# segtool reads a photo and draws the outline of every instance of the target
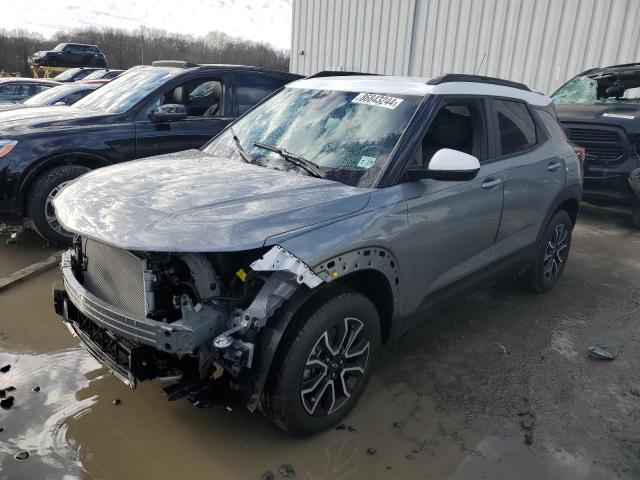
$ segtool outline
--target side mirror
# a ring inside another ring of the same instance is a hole
[[[55,103],[54,102],[53,106],[65,106],[67,105],[66,102],[62,101],[59,101]]]
[[[428,168],[419,167],[407,169],[406,173],[409,179],[414,181],[426,178],[447,181],[466,181],[474,179],[477,175],[480,169],[480,165],[479,161],[476,157],[457,150],[445,148],[437,151],[430,160]]]
[[[185,106],[180,104],[166,104],[160,106],[149,113],[148,117],[151,123],[158,124],[180,121],[187,118],[187,114]]]

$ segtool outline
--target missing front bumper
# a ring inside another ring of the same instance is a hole
[[[55,311],[61,315],[64,323],[72,334],[80,339],[83,348],[100,363],[106,367],[119,379],[131,388],[136,388],[135,361],[134,349],[120,341],[117,337],[106,330],[100,328],[79,312],[70,301],[64,290],[54,290],[54,303]]]

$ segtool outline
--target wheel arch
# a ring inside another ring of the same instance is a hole
[[[92,153],[84,152],[68,152],[50,156],[43,159],[34,167],[27,172],[22,181],[18,190],[19,194],[19,206],[23,215],[27,215],[27,200],[35,180],[44,173],[56,167],[66,165],[78,165],[93,169],[111,165],[112,163],[103,157]]]
[[[540,227],[536,241],[538,241],[544,232],[546,227],[553,216],[560,210],[566,210],[572,221],[573,225],[575,225],[579,211],[579,207],[582,194],[581,189],[579,185],[571,185],[560,192],[553,201],[547,213],[545,218]]]
[[[376,308],[380,317],[382,341],[385,343],[396,335],[399,330],[400,307],[399,280],[396,260],[388,250],[378,247],[370,247],[352,251],[327,259],[312,269],[325,282],[313,289],[302,284],[294,293],[273,315],[262,330],[259,338],[255,364],[258,368],[251,378],[251,392],[246,405],[252,411],[259,405],[262,392],[274,367],[274,362],[282,351],[283,339],[287,336],[291,322],[303,308],[312,307],[315,302],[332,295],[334,291],[351,290],[360,293],[370,300]]]

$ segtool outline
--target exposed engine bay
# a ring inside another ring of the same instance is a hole
[[[301,261],[278,246],[238,252],[212,253],[180,253],[130,252],[84,238],[77,238],[72,249],[63,256],[62,268],[66,291],[55,291],[56,306],[73,332],[81,338],[84,347],[131,387],[135,387],[137,381],[158,379],[174,383],[163,390],[168,399],[188,396],[197,403],[201,401],[199,393],[210,390],[213,383],[223,384],[227,394],[233,390],[246,398],[249,394],[242,391],[245,373],[251,370],[259,332],[277,308],[302,284],[313,289],[323,281]]]

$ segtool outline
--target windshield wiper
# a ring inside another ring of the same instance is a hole
[[[271,145],[255,141],[254,146],[277,153],[284,159],[292,163],[319,178],[325,178],[326,174],[322,171],[318,165],[298,155],[292,153],[283,148],[281,148]]]
[[[244,161],[248,163],[252,163],[252,159],[251,158],[246,152],[242,146],[239,139],[236,134],[233,128],[234,127],[229,127],[229,131],[231,132],[233,141],[234,141],[237,150],[239,154]]]

